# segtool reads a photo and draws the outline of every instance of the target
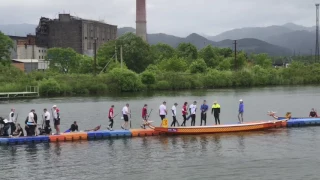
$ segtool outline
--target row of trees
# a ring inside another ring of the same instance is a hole
[[[93,58],[78,54],[73,50],[69,48],[52,48],[48,50],[47,59],[50,63],[50,69],[45,72],[34,72],[26,74],[6,64],[0,65],[0,91],[22,91],[25,85],[39,85],[41,94],[46,96],[55,95],[103,94],[109,92],[124,92],[150,90],[171,90],[205,88],[221,88],[297,84],[316,84],[320,82],[320,64],[308,64],[296,61],[291,64],[288,68],[274,68],[272,65],[273,59],[266,54],[247,54],[241,51],[237,53],[237,61],[235,61],[234,52],[229,48],[220,48],[209,46],[199,50],[190,43],[182,43],[176,48],[164,44],[150,45],[146,43],[140,38],[131,33],[127,33],[116,40],[109,42],[100,47],[97,54],[97,72],[103,72],[96,76],[92,76],[93,70]],[[1,40],[0,44],[9,43],[5,46],[1,45],[7,51],[1,51],[1,57],[8,58],[8,50],[11,46],[10,41]],[[122,47],[123,53],[123,64],[121,69],[120,61],[120,47]]]

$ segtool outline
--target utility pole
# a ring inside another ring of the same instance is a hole
[[[319,62],[319,58],[320,54],[319,49],[319,4],[315,4],[316,8],[316,45],[315,49],[316,47],[315,52],[315,62]]]
[[[122,70],[123,59],[122,48],[122,44],[120,47],[120,52],[121,64],[121,68]]]
[[[117,45],[115,45],[115,58],[116,62],[118,62],[117,59]]]
[[[234,40],[234,44],[233,42],[234,46],[235,54],[234,67],[236,71],[237,69],[237,40]]]
[[[94,74],[96,77],[96,56],[97,42],[97,38],[95,38],[94,41]]]

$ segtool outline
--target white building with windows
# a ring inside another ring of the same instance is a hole
[[[41,47],[39,47],[35,45],[17,45],[17,59],[31,59],[44,60],[47,54],[47,48]]]

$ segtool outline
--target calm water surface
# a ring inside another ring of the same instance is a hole
[[[7,179],[147,179],[241,179],[245,180],[268,179],[319,179],[319,172],[320,158],[319,154],[320,144],[320,127],[308,127],[304,128],[278,129],[266,131],[225,134],[216,134],[196,136],[156,137],[99,140],[99,141],[57,143],[29,145],[0,146],[0,179]],[[287,111],[292,111],[294,116],[306,116],[312,107],[319,109],[320,87],[277,87],[234,90],[217,90],[182,92],[165,92],[149,94],[125,94],[111,97],[61,98],[26,100],[0,101],[0,115],[7,118],[11,107],[14,107],[19,115],[18,121],[22,123],[30,110],[34,108],[40,116],[43,107],[50,108],[53,104],[57,104],[61,111],[62,118],[61,123],[62,130],[66,130],[75,119],[82,129],[92,128],[100,124],[105,130],[108,124],[107,115],[109,107],[114,103],[116,113],[120,112],[122,107],[128,102],[131,106],[132,116],[132,126],[137,129],[140,123],[141,109],[146,102],[152,110],[151,119],[157,124],[161,123],[157,114],[158,107],[163,100],[167,100],[167,109],[175,102],[179,103],[178,110],[178,117],[181,116],[181,106],[184,101],[191,102],[195,100],[199,103],[205,99],[211,104],[216,99],[221,105],[221,117],[222,123],[233,123],[237,121],[237,111],[239,99],[243,99],[245,104],[245,121],[268,120],[267,111],[272,110],[283,116]],[[119,128],[121,123],[120,116],[115,119],[115,129]],[[208,123],[213,124],[213,117],[209,114]]]

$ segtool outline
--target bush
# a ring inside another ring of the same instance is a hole
[[[142,84],[140,79],[137,74],[130,70],[126,69],[115,68],[107,74],[106,83],[108,84],[108,88],[110,91],[121,92],[126,92],[139,91],[141,88],[142,90]]]
[[[50,96],[59,95],[60,93],[60,85],[55,79],[49,78],[51,79],[47,79],[40,81],[39,86],[39,90],[41,95]]]
[[[150,85],[155,84],[155,80],[156,81],[154,73],[147,71],[143,72],[141,75],[141,79],[142,83],[146,85]]]
[[[191,63],[190,68],[190,72],[193,73],[202,73],[206,72],[207,68],[207,66],[204,60],[202,59],[197,59],[197,60]]]

